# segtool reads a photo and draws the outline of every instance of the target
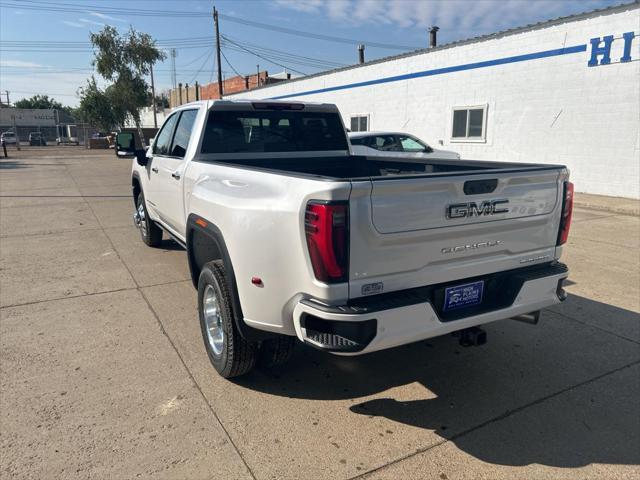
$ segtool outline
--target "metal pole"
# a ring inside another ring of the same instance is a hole
[[[361,44],[359,45],[358,46],[358,54],[359,64],[361,64],[365,63],[365,57],[364,53],[365,49],[365,45]]]
[[[213,9],[213,15],[215,27],[216,41],[216,53],[217,67],[218,89],[219,97],[222,98],[223,96],[222,72],[221,69],[221,57],[219,27],[218,17],[218,13],[215,7]]]
[[[20,139],[19,137],[15,119],[15,115],[16,114],[12,115],[13,125],[13,130],[15,134],[16,138],[16,146],[18,151],[20,151],[21,150],[20,145]]]
[[[155,89],[154,80],[153,69],[153,65],[151,65],[150,68],[151,83],[152,97],[153,116],[154,120],[154,127],[156,128],[158,127],[157,120],[157,107]]]
[[[257,71],[256,82],[256,86],[259,87],[260,85],[260,80],[259,71],[260,73],[259,67],[260,69],[259,64],[256,65]]]

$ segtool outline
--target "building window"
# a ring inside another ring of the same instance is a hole
[[[369,130],[369,115],[354,115],[356,116],[351,116],[350,121],[350,132],[365,132]]]
[[[452,141],[470,142],[477,141],[485,141],[486,129],[486,119],[487,105],[480,106],[464,107],[454,107],[452,118],[452,133],[451,135]]]

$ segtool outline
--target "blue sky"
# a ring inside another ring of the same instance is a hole
[[[257,63],[272,74],[284,71],[283,65],[301,73],[315,73],[333,65],[355,63],[357,57],[356,44],[302,37],[242,24],[232,19],[247,20],[320,35],[373,42],[398,47],[426,47],[428,42],[427,27],[435,24],[440,27],[439,44],[626,2],[622,0],[272,0],[217,0],[215,4],[222,16],[220,23],[221,33],[229,40],[224,48],[223,70],[226,76],[256,72]],[[178,83],[208,83],[214,76],[212,1],[208,0],[0,0],[0,91],[8,90],[12,101],[38,93],[47,94],[68,105],[78,105],[76,91],[91,74],[92,51],[87,37],[109,23],[124,32],[131,25],[137,30],[149,33],[165,47],[177,46],[176,70]],[[169,59],[154,68],[157,90],[171,87],[171,63]],[[367,60],[400,53],[401,49],[368,46],[365,51]],[[159,16],[140,15],[129,11],[134,9],[163,14]],[[190,17],[164,13],[179,10]],[[256,48],[263,58],[255,57]],[[294,57],[290,54],[314,59]]]

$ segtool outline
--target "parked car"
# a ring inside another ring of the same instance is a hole
[[[31,132],[29,135],[29,142],[30,146],[47,146],[45,137],[40,133],[42,132]]]
[[[198,292],[198,314],[205,347],[213,367],[225,378],[245,374],[258,363],[273,365],[287,360],[297,339],[314,348],[341,355],[363,354],[457,331],[462,345],[483,344],[487,337],[478,325],[509,318],[537,324],[541,309],[560,303],[567,297],[563,287],[569,269],[559,261],[571,222],[573,189],[567,169],[561,165],[427,159],[410,161],[352,155],[338,108],[330,104],[212,100],[191,103],[171,112],[148,150],[130,150],[124,154],[135,157],[132,167],[133,219],[146,245],[161,246],[164,231],[186,249],[192,281]],[[122,150],[133,144],[119,141]]]
[[[17,142],[17,138],[14,132],[12,131],[6,131],[0,135],[0,139],[5,145],[9,145],[11,144],[15,145]]]
[[[459,159],[460,155],[456,152],[444,150],[434,149],[425,142],[410,134],[395,132],[354,132],[349,134],[349,139],[353,148],[353,152],[358,155],[393,157],[408,157],[422,159]]]

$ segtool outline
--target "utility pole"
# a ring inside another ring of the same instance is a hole
[[[221,58],[220,39],[219,30],[218,13],[215,7],[213,9],[213,15],[215,28],[216,40],[216,50],[217,68],[218,88],[219,96],[222,100],[223,94],[222,74],[221,69]]]
[[[153,69],[153,65],[151,65],[150,68],[151,83],[152,97],[152,106],[153,110],[154,126],[156,128],[158,128],[157,119],[157,107],[155,89],[154,80]]]
[[[260,85],[260,77],[259,72],[260,74],[260,68],[258,63],[256,66],[257,70],[256,83],[256,87],[259,87]]]
[[[176,89],[177,85],[176,68],[176,64],[175,59],[177,55],[177,52],[175,48],[170,49],[171,63],[171,72],[172,86],[174,90]]]

